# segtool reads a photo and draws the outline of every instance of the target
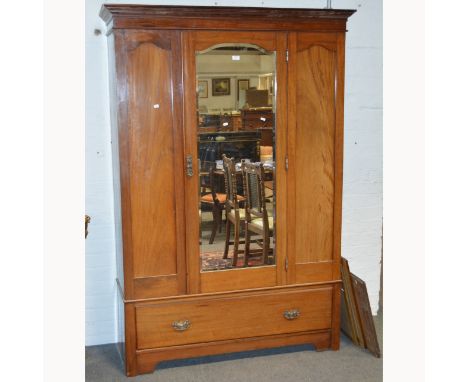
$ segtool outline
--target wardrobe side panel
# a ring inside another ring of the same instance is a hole
[[[127,130],[128,170],[128,187],[130,210],[129,221],[131,229],[131,249],[134,298],[142,298],[175,295],[185,291],[185,282],[181,278],[185,278],[183,231],[183,187],[178,180],[183,176],[181,144],[182,137],[180,133],[181,123],[178,117],[180,106],[180,98],[177,91],[180,81],[180,53],[178,32],[140,31],[126,31]]]
[[[297,33],[292,38],[293,53],[292,70],[295,83],[293,106],[295,110],[294,125],[295,131],[293,135],[294,145],[293,165],[294,179],[293,192],[294,216],[293,220],[295,229],[294,234],[295,282],[300,283],[332,280],[336,276],[334,270],[335,258],[334,254],[335,240],[341,240],[334,235],[335,219],[336,184],[342,181],[336,178],[336,110],[338,78],[337,55],[337,33]]]
[[[297,53],[297,79],[298,83],[296,100],[297,108],[296,153],[296,242],[296,263],[305,263],[331,260],[333,243],[333,212],[334,190],[334,135],[335,125],[334,104],[335,94],[334,90],[335,78],[335,53],[326,48],[313,45]]]
[[[173,156],[174,148],[172,134],[170,52],[150,43],[144,43],[131,52],[128,59],[129,70],[128,74],[129,88],[129,124],[131,148],[131,160],[130,165],[131,181],[132,228],[134,248],[134,276],[139,277],[172,274],[176,273],[175,252],[175,220],[172,213],[175,209],[174,190],[175,186],[171,175],[174,171]]]

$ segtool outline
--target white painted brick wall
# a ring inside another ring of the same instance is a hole
[[[346,56],[345,133],[344,159],[343,222],[342,255],[348,258],[352,271],[366,281],[373,313],[377,313],[379,288],[382,218],[382,0],[334,0],[332,4],[334,8],[358,9],[350,19],[348,25]],[[107,50],[104,23],[97,17],[103,0],[86,0],[86,33],[85,37],[86,61],[86,213],[92,216],[89,235],[86,241],[86,346],[115,342],[117,337],[116,330],[116,290],[114,282],[116,272],[111,158],[108,89]],[[300,0],[295,2],[280,0],[248,1],[218,0],[217,4],[221,6],[313,7],[324,8],[327,0],[315,1]],[[114,0],[110,3],[130,3],[202,5],[214,5],[215,1],[146,1]],[[100,29],[103,33],[99,35],[94,34],[94,29]]]
[[[89,228],[89,234],[86,240],[86,269],[85,290],[86,296],[85,311],[86,329],[85,340],[87,346],[92,345],[115,342],[116,334],[116,301],[115,276],[116,270],[114,228],[112,177],[110,134],[110,122],[108,95],[107,43],[105,33],[98,36],[94,35],[94,29],[98,28],[104,32],[104,28],[98,17],[101,1],[87,0],[86,5],[85,41],[86,83],[86,189],[86,212],[92,219]]]

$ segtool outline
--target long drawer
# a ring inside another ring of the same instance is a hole
[[[193,299],[189,300],[147,304],[140,304],[135,307],[136,317],[137,349],[156,348],[177,345],[270,335],[324,329],[331,328],[332,296],[332,287],[322,287],[324,288],[295,291],[278,291],[266,294],[259,294],[239,296]]]

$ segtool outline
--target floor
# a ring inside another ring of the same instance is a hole
[[[225,381],[254,382],[300,382],[304,381],[317,382],[378,382],[383,380],[383,359],[375,357],[365,350],[353,345],[347,337],[342,334],[341,343],[341,350],[335,351],[314,352],[310,346],[299,346],[258,351],[247,352],[166,362],[160,364],[157,371],[150,374],[129,378],[124,375],[121,363],[114,344],[86,347],[86,382],[107,381],[111,382],[124,381],[141,382],[148,381],[157,382],[161,381],[188,382],[220,382]],[[374,319],[381,349],[382,349],[382,317],[377,315]]]

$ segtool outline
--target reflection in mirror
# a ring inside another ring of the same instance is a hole
[[[256,46],[247,44],[221,44],[196,54],[197,89],[199,190],[200,244],[200,257],[201,271],[210,271],[275,265],[275,61],[275,53],[266,51]]]

